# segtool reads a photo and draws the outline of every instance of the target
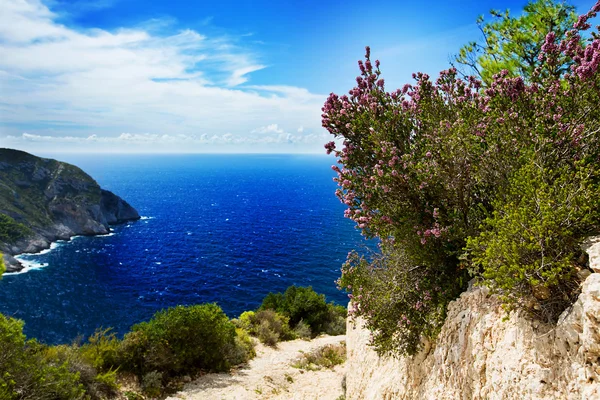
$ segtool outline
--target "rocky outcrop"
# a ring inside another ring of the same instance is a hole
[[[0,213],[5,215],[2,223],[10,225],[1,227],[0,251],[4,252],[7,271],[14,271],[22,268],[13,255],[26,252],[36,252],[49,247],[53,241],[68,239],[75,235],[90,235],[105,234],[110,231],[109,225],[139,219],[139,213],[125,201],[111,192],[101,189],[96,181],[76,166],[50,159],[40,158],[24,152],[10,149],[0,149]]]
[[[472,287],[449,305],[448,316],[435,344],[427,344],[422,352],[415,356],[396,359],[379,357],[368,345],[370,333],[360,323],[348,322],[347,339],[348,358],[346,398],[350,400],[369,399],[579,399],[600,399],[600,273],[593,273],[586,278],[577,302],[562,314],[557,324],[553,326],[535,322],[517,312],[510,313],[508,320],[497,300],[484,288]],[[600,265],[600,239],[596,238],[587,245],[591,267]]]

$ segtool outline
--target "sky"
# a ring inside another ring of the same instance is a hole
[[[16,148],[31,152],[148,153],[324,153],[323,144],[332,139],[321,126],[321,108],[329,93],[344,94],[354,86],[358,60],[364,56],[364,46],[370,45],[373,59],[379,59],[388,91],[411,82],[412,72],[423,71],[433,76],[449,66],[448,60],[466,42],[481,39],[474,20],[494,8],[519,13],[526,1],[475,0],[393,1],[318,1],[68,0],[0,0],[0,147]],[[589,9],[596,0],[571,1],[581,14]]]

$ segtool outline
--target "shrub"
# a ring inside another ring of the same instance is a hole
[[[310,339],[312,336],[312,332],[309,325],[307,324],[302,320],[296,325],[296,326],[293,330],[294,335],[298,338],[305,339]]]
[[[328,317],[323,329],[326,334],[331,335],[341,335],[346,333],[346,325],[347,311],[346,307],[329,303],[328,306]]]
[[[215,304],[204,304],[186,307],[180,306],[157,312],[150,321],[134,325],[131,332],[125,335],[119,350],[120,357],[119,362],[123,368],[135,373],[141,377],[150,372],[155,371],[162,372],[164,379],[200,370],[222,371],[228,369],[230,365],[225,355],[228,349],[235,345],[235,327],[219,307]]]
[[[84,343],[79,349],[82,358],[91,365],[99,370],[105,371],[117,366],[118,353],[120,344],[114,332],[111,332],[111,328],[104,329],[100,328],[92,335],[88,339],[87,343]]]
[[[58,357],[46,353],[47,347],[40,344],[33,340],[26,340],[22,332],[23,322],[0,314],[0,399],[22,399],[27,398],[43,400],[69,399],[84,399],[85,391],[79,380],[79,375],[69,370],[69,365]]]
[[[527,82],[521,77],[509,77],[506,70],[496,75],[486,89],[476,78],[459,79],[456,69],[444,70],[434,82],[424,73],[415,74],[416,83],[388,93],[377,62],[371,62],[368,48],[365,62],[359,62],[361,73],[349,96],[330,95],[323,108],[323,124],[344,146],[338,151],[336,141],[325,146],[339,158],[337,195],[348,208],[345,213],[366,236],[379,238],[381,253],[366,261],[352,253],[344,267],[340,286],[351,293],[355,305],[354,314],[364,316],[374,333],[373,342],[380,352],[413,353],[419,349],[420,335],[434,337],[442,324],[447,304],[466,288],[470,270],[512,306],[519,306],[553,321],[576,294],[575,270],[582,254],[580,245],[586,236],[600,230],[599,184],[600,134],[600,72],[600,40],[595,35],[587,43],[580,37],[600,8],[599,1],[588,14],[582,16],[559,44],[554,33],[547,34],[540,58],[542,66]],[[561,76],[541,73],[563,62],[571,66],[569,71]]]
[[[116,371],[112,370],[108,370],[103,373],[99,373],[98,369],[82,357],[77,344],[71,345],[62,345],[45,347],[43,353],[43,357],[48,360],[56,360],[67,367],[70,372],[76,374],[80,383],[85,391],[86,395],[93,400],[98,400],[113,396],[117,394],[118,388],[116,381]]]
[[[232,320],[232,321],[236,326],[237,327],[249,332],[252,330],[252,321],[255,315],[255,311],[245,311],[240,315],[238,319]]]
[[[296,368],[315,371],[324,368],[332,368],[337,365],[344,363],[346,360],[346,345],[344,341],[341,344],[337,345],[332,344],[323,346],[315,350],[308,353],[305,353],[296,361],[291,365]]]
[[[271,346],[275,346],[279,341],[286,340],[290,340],[295,338],[288,324],[289,318],[272,310],[258,310],[251,319],[252,324],[252,328],[251,332],[255,334],[262,343]]]
[[[245,363],[256,356],[256,352],[254,348],[254,343],[249,335],[248,331],[240,328],[236,328],[236,335],[233,346],[232,346],[227,350],[226,357],[230,365],[236,365]]]
[[[163,374],[157,371],[152,371],[147,373],[142,377],[141,386],[142,389],[145,394],[151,397],[157,397],[161,395],[163,390],[163,386],[162,382],[163,378]]]
[[[543,319],[550,321],[576,299],[578,290],[574,266],[580,253],[580,238],[589,233],[589,227],[596,225],[598,197],[590,198],[599,191],[592,187],[592,171],[550,171],[533,164],[525,166],[515,174],[504,202],[496,201],[494,214],[486,220],[479,236],[468,239],[467,248],[474,265],[481,269],[484,281],[494,292],[499,294],[508,308],[525,307]]]
[[[295,327],[301,320],[309,326],[313,334],[317,334],[325,331],[326,325],[337,319],[334,313],[339,312],[339,308],[335,309],[333,305],[328,305],[324,295],[318,294],[310,287],[298,287],[293,285],[287,288],[285,293],[269,293],[263,301],[260,310],[274,310],[288,317],[290,326]]]
[[[16,241],[31,234],[32,233],[30,229],[24,225],[15,221],[14,219],[9,216],[5,214],[0,213],[0,242],[11,243]]]

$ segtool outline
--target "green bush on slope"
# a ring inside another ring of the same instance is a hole
[[[345,323],[346,311],[345,307],[326,302],[324,294],[318,294],[310,287],[299,287],[292,285],[283,293],[269,293],[264,299],[259,310],[273,310],[289,318],[289,324],[291,328],[295,328],[302,321],[309,326],[313,336],[324,332],[330,334],[343,334],[345,331]]]

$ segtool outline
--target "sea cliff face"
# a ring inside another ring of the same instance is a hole
[[[21,266],[13,256],[25,252],[36,252],[48,247],[53,241],[68,239],[75,235],[89,235],[106,234],[111,230],[108,225],[139,219],[139,213],[125,201],[111,192],[101,189],[97,182],[78,167],[59,161],[37,157],[25,152],[9,149],[0,149],[0,214],[2,214],[2,234],[0,241],[0,249],[5,255],[5,260],[8,272],[19,270]]]
[[[435,344],[427,344],[422,352],[414,356],[397,359],[379,357],[368,345],[370,332],[363,327],[360,320],[355,323],[348,321],[347,334],[348,363],[347,368],[347,400],[409,399],[600,399],[600,236],[589,242],[587,251],[590,257],[590,266],[595,272],[587,277],[577,302],[562,314],[557,325],[551,326],[532,321],[522,314],[513,311],[507,319],[497,300],[484,288],[472,287],[449,305],[448,316]]]

